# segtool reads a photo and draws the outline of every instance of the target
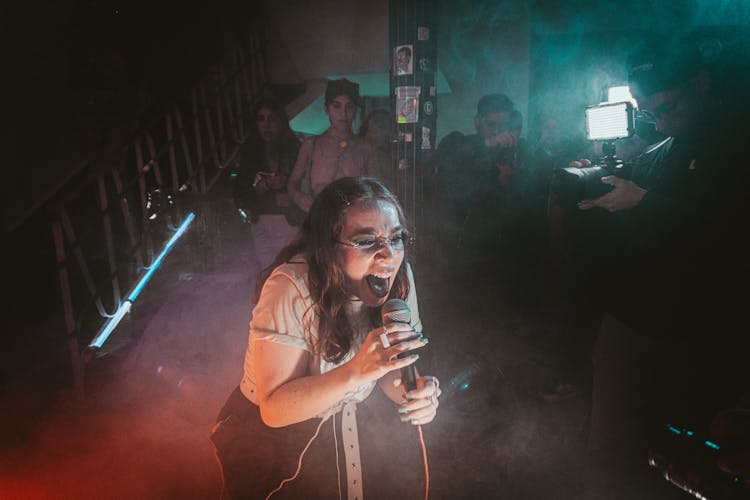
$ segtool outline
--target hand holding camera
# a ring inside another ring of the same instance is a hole
[[[630,102],[606,103],[588,107],[586,111],[587,138],[594,141],[602,141],[602,149],[603,157],[594,165],[588,158],[571,162],[568,167],[557,170],[554,188],[558,199],[564,205],[575,205],[580,209],[585,210],[595,207],[600,207],[612,212],[635,207],[642,199],[647,191],[628,179],[632,172],[632,165],[619,160],[615,154],[615,140],[630,137],[635,133],[634,110]]]
[[[608,175],[599,178],[600,182],[607,185],[612,186],[612,190],[605,194],[596,198],[584,199],[577,202],[577,207],[582,210],[586,210],[596,207],[603,208],[611,212],[632,208],[638,205],[648,191],[629,180],[618,177],[614,175]],[[570,162],[569,168],[576,169],[587,169],[591,168],[591,161],[587,159],[581,159],[581,160]]]

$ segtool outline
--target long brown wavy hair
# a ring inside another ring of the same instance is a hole
[[[345,287],[345,274],[338,261],[336,243],[344,225],[347,208],[356,203],[374,204],[379,200],[391,203],[396,207],[401,227],[407,227],[402,208],[393,193],[379,180],[366,177],[345,177],[332,182],[317,195],[298,235],[291,243],[281,250],[270,266],[262,271],[257,281],[253,302],[257,303],[265,282],[275,267],[289,261],[295,256],[301,254],[306,258],[309,267],[308,283],[314,310],[318,316],[318,338],[314,347],[315,352],[330,362],[340,362],[351,349],[355,334],[345,315],[344,305],[350,299]],[[406,268],[407,257],[405,248],[405,256],[388,297],[406,300],[409,292],[409,284]],[[380,325],[380,307],[370,309],[370,318],[374,325]]]

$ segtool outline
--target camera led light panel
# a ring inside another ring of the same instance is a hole
[[[589,140],[610,140],[629,137],[634,133],[634,121],[632,104],[628,102],[620,102],[618,103],[606,103],[588,107],[586,110],[586,120],[587,136]]]
[[[609,87],[608,91],[608,95],[607,102],[613,103],[616,102],[633,102],[634,100],[632,96],[628,84],[623,86],[617,86]]]

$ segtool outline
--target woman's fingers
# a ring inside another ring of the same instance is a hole
[[[402,358],[394,357],[386,362],[385,364],[387,367],[388,371],[399,369],[411,365],[419,359],[419,354],[410,354]]]
[[[406,392],[405,396],[407,400],[413,400],[429,398],[433,396],[439,396],[442,392],[439,387],[439,380],[433,376],[422,376],[418,378],[416,389]]]
[[[399,409],[400,419],[404,422],[408,422],[414,425],[419,425],[429,423],[434,419],[439,403],[439,397],[442,392],[439,387],[439,381],[434,377],[420,377],[418,384],[419,388],[405,394],[406,401],[400,405]]]
[[[433,397],[411,400],[403,404],[399,408],[399,412],[401,421],[411,423],[415,425],[428,423],[433,420],[436,415],[437,409],[439,405],[438,394]]]
[[[408,404],[401,405],[399,412],[401,421],[413,423],[418,420],[420,424],[422,420],[434,415],[436,410],[435,406],[425,399],[421,399],[413,401]]]
[[[407,323],[392,323],[388,325],[374,330],[371,333],[385,349],[411,339],[417,338],[420,334],[413,330],[412,326]]]
[[[411,351],[423,347],[428,343],[428,339],[423,337],[419,337],[412,340],[406,341],[402,341],[397,344],[390,347],[386,349],[386,353],[388,357],[388,359],[392,359],[404,352]]]
[[[386,360],[391,361],[395,360],[399,354],[423,347],[428,341],[418,333],[407,323],[392,323],[374,331],[373,332],[375,339],[373,344],[375,349],[382,348]],[[391,365],[390,369],[400,368],[409,364],[398,363],[398,365]],[[409,359],[407,356],[401,359]]]

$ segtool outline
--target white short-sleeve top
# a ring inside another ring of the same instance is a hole
[[[264,284],[259,301],[254,308],[250,324],[249,339],[244,362],[244,372],[240,385],[241,392],[247,398],[257,405],[256,380],[254,369],[254,342],[277,342],[307,351],[310,357],[308,375],[316,375],[325,373],[349,361],[357,351],[368,332],[375,327],[371,323],[367,307],[360,300],[352,300],[345,305],[345,312],[354,332],[355,337],[350,352],[338,363],[327,362],[322,356],[314,354],[314,347],[318,332],[318,320],[316,310],[313,306],[307,280],[308,266],[304,257],[298,256],[275,268]],[[341,401],[317,417],[324,418],[338,411],[348,402],[359,403],[368,397],[376,382],[369,382],[347,393]],[[411,324],[417,332],[422,332],[412,271],[407,263],[407,268],[410,290],[407,302],[411,311]]]

